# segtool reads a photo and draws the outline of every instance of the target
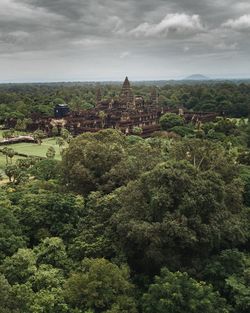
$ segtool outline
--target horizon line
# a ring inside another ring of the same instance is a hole
[[[132,82],[151,82],[158,81],[162,82],[167,81],[165,82],[172,81],[180,82],[183,81],[196,82],[217,81],[223,81],[250,80],[250,76],[248,77],[222,77],[214,78],[208,77],[201,79],[192,79],[188,77],[192,76],[194,75],[190,75],[185,78],[180,78],[152,79],[128,79]],[[51,80],[45,81],[41,80],[41,81],[37,80],[33,81],[0,81],[0,85],[15,84],[46,84],[71,83],[93,83],[118,82],[123,82],[124,80],[125,79],[120,80],[120,79],[115,80],[113,79],[105,79],[103,80]]]

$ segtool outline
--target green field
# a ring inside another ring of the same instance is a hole
[[[46,153],[49,147],[53,146],[56,152],[55,159],[60,160],[61,158],[59,146],[56,144],[56,140],[52,138],[46,138],[48,139],[44,139],[41,145],[30,143],[20,143],[8,145],[7,147],[10,148],[14,149],[15,152],[26,154],[30,156],[33,156],[46,157]],[[5,166],[6,165],[5,156],[0,153],[0,170],[2,170]],[[16,156],[13,159],[13,163],[18,159],[20,159],[20,157]],[[0,146],[0,148],[4,148],[4,146]],[[1,136],[1,132],[3,131],[0,131],[0,138]]]

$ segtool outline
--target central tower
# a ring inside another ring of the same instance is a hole
[[[126,77],[124,82],[122,88],[120,95],[120,100],[126,107],[130,107],[134,106],[135,101],[133,92],[131,88],[130,83],[128,79],[128,77]]]

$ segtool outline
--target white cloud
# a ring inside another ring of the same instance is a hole
[[[104,43],[105,41],[101,39],[85,38],[77,40],[76,40],[71,43],[78,46],[87,47],[85,48],[89,47],[93,47]]]
[[[167,14],[159,23],[155,24],[150,24],[146,22],[139,25],[134,29],[129,32],[137,37],[141,36],[150,37],[162,37],[166,36],[170,33],[185,34],[198,32],[203,30],[204,26],[202,25],[201,20],[199,15],[189,15],[184,13],[180,14],[176,13],[174,14]]]
[[[125,51],[120,54],[120,59],[124,59],[130,56],[132,54],[128,51]]]
[[[250,14],[246,14],[236,19],[230,19],[223,24],[224,27],[230,28],[235,30],[240,31],[250,30]]]

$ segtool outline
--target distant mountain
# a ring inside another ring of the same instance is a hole
[[[194,80],[198,81],[205,80],[209,80],[210,78],[200,74],[193,74],[195,75],[191,75],[185,78],[184,80]]]

